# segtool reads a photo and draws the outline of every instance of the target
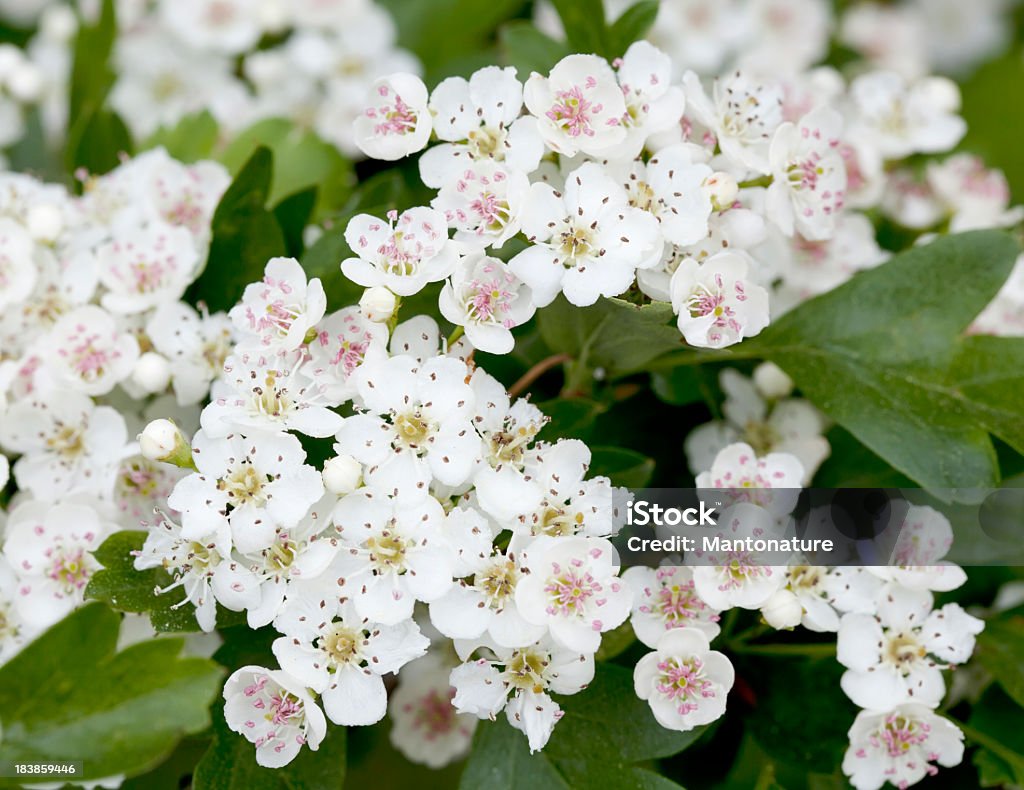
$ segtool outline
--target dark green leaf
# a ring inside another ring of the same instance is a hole
[[[551,0],[562,22],[570,49],[575,52],[605,56],[612,56],[603,0]]]
[[[186,164],[210,158],[218,137],[218,125],[212,114],[207,109],[197,113],[186,115],[172,127],[161,127],[141,147],[145,149],[164,147],[171,157]]]
[[[541,32],[530,22],[517,20],[503,26],[500,31],[499,38],[507,64],[516,67],[519,79],[524,80],[533,72],[546,75],[557,62],[570,53],[569,48],[562,42],[556,41]]]
[[[587,398],[577,397],[554,399],[537,404],[538,408],[550,419],[539,434],[538,439],[553,442],[561,438],[575,438],[587,441],[591,435],[596,418],[608,408],[603,403]]]
[[[309,223],[316,203],[317,195],[317,187],[313,186],[286,197],[274,207],[273,212],[284,235],[289,256],[300,258],[304,248],[303,236],[305,229]]]
[[[998,479],[998,465],[988,431],[1015,436],[1015,430],[1005,423],[1005,402],[993,407],[974,398],[988,397],[991,384],[984,369],[966,372],[963,360],[957,361],[961,333],[1001,287],[1015,261],[1018,246],[1008,235],[995,231],[979,231],[941,238],[926,246],[914,248],[795,309],[744,346],[746,351],[765,356],[780,365],[812,401],[877,455],[920,484],[933,489],[993,487]]]
[[[1024,707],[1024,614],[1014,611],[987,621],[985,629],[978,637],[978,645],[977,658],[992,675],[1008,695],[1016,701],[1018,705]]]
[[[0,744],[0,763],[83,761],[85,780],[143,772],[168,754],[183,735],[198,732],[209,725],[209,706],[220,687],[222,671],[208,659],[179,657],[183,642],[178,639],[160,639],[134,645],[116,653],[120,616],[100,604],[91,604],[69,615],[0,668],[0,707],[4,738]]]
[[[673,405],[681,406],[700,401],[704,397],[702,377],[702,370],[699,366],[681,365],[668,370],[652,373],[652,389],[659,399]]]
[[[204,300],[212,311],[229,309],[239,300],[246,285],[261,278],[264,267],[270,258],[286,255],[287,248],[283,233],[273,213],[267,209],[273,168],[273,156],[268,148],[259,147],[252,155],[220,200],[212,220],[212,238],[206,268],[188,291],[193,301]]]
[[[102,0],[99,14],[95,22],[81,22],[75,39],[69,85],[69,117],[75,125],[85,116],[90,115],[100,108],[115,79],[115,75],[109,62],[117,32],[114,0]]]
[[[223,705],[218,705],[214,713],[213,741],[196,767],[192,787],[196,790],[327,790],[343,788],[346,768],[346,732],[344,728],[329,726],[327,735],[316,752],[304,747],[292,762],[278,770],[260,767],[256,762],[254,745],[227,727],[223,717]]]
[[[80,168],[92,175],[102,175],[117,167],[121,162],[121,156],[133,154],[133,143],[130,133],[121,118],[113,111],[102,109],[97,109],[91,112],[83,114],[69,130],[65,153],[67,171],[75,174]]]
[[[635,489],[643,488],[650,481],[655,465],[654,460],[636,451],[622,448],[595,446],[591,448],[592,458],[589,476],[608,476],[614,485]]]
[[[990,773],[996,773],[997,766],[1001,768],[1001,773],[1012,778],[1012,784],[1024,785],[1024,729],[1020,726],[1024,710],[997,687],[993,686],[988,689],[973,709],[967,725],[963,727],[965,734],[969,740],[985,748],[992,755],[988,758]]]
[[[658,0],[641,0],[625,10],[611,26],[610,35],[612,55],[616,57],[624,55],[629,46],[636,41],[643,39],[654,23],[660,6]]]

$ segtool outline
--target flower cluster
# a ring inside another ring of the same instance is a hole
[[[18,458],[9,469],[7,455],[1,455],[0,484],[12,474],[17,486],[0,544],[0,656],[5,658],[83,601],[84,588],[98,565],[91,553],[114,530],[135,527],[165,501],[181,472],[146,458],[131,439],[153,414],[175,414],[187,421],[220,369],[232,332],[226,316],[201,315],[180,300],[205,261],[211,214],[230,178],[222,166],[208,161],[185,167],[155,149],[88,183],[84,196],[72,197],[64,188],[6,172],[0,178],[0,447]],[[178,398],[164,395],[170,387]]]
[[[546,75],[534,73],[523,83],[513,68],[485,67],[469,77],[445,79],[431,92],[412,74],[398,73],[377,79],[354,126],[357,145],[370,157],[392,161],[418,152],[421,180],[438,193],[430,204],[384,218],[361,214],[350,221],[346,238],[355,256],[342,264],[345,275],[364,286],[383,286],[404,297],[432,282],[446,281],[439,308],[447,319],[463,327],[475,348],[504,354],[514,347],[510,331],[561,294],[571,305],[590,306],[603,296],[671,303],[681,333],[690,346],[720,348],[760,333],[775,316],[885,260],[865,211],[878,208],[908,227],[928,230],[946,223],[957,229],[1006,226],[1019,220],[1002,176],[963,154],[929,166],[924,186],[898,164],[912,154],[949,152],[965,133],[956,84],[941,77],[909,77],[888,70],[867,71],[848,82],[833,69],[771,71],[746,62],[708,82],[644,40],[612,63],[593,55],[568,55]],[[1014,280],[990,311],[1012,313],[1023,301]],[[982,317],[979,325],[1012,332],[1012,324]],[[818,465],[808,457],[808,475]]]

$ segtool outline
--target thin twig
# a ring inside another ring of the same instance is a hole
[[[560,353],[548,357],[540,361],[534,365],[510,387],[509,392],[510,397],[515,397],[519,395],[533,384],[538,378],[549,370],[572,359],[568,353]]]

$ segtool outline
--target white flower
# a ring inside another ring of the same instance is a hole
[[[569,55],[556,64],[547,78],[535,72],[527,81],[524,90],[524,101],[529,112],[537,118],[539,131],[547,145],[556,152],[565,156],[573,156],[580,152],[593,155],[600,155],[622,142],[626,137],[626,130],[623,122],[626,115],[625,101],[614,72],[605,60],[595,55]]]
[[[155,352],[148,351],[141,354],[136,363],[131,376],[131,383],[146,394],[155,394],[163,392],[169,386],[172,374],[169,362],[165,357]]]
[[[726,710],[726,697],[735,680],[735,672],[727,657],[722,653],[710,650],[709,638],[701,631],[691,628],[669,630],[659,641],[656,651],[645,656],[638,662],[634,671],[634,683],[637,696],[648,702],[655,717],[662,726],[672,730],[685,731],[707,724],[721,717]]]
[[[399,296],[409,296],[418,292],[428,283],[442,280],[452,272],[458,260],[458,248],[447,240],[447,221],[440,211],[424,207],[407,209],[400,215],[393,211],[389,212],[387,222],[367,214],[360,214],[350,220],[345,232],[346,244],[360,257],[347,259],[341,263],[342,272],[346,277],[364,287],[385,286]]]
[[[172,386],[179,404],[183,406],[199,402],[208,394],[211,382],[222,372],[224,363],[230,352],[232,337],[232,324],[224,313],[210,315],[205,312],[201,315],[183,301],[161,304],[153,313],[146,327],[146,333],[156,350],[171,362]]]
[[[690,345],[698,347],[719,348],[731,345],[761,332],[769,324],[769,303],[767,291],[750,279],[750,257],[740,251],[723,251],[712,256],[701,263],[690,257],[681,262],[673,275],[669,286],[673,310],[677,313],[679,330]]]
[[[0,441],[8,450],[23,454],[14,464],[14,475],[20,489],[32,492],[38,499],[50,499],[54,493],[88,492],[102,498],[110,496],[114,476],[119,462],[130,453],[126,424],[123,417],[113,407],[95,406],[92,400],[78,392],[54,390],[40,392],[30,399],[20,399],[9,407],[0,421]]]
[[[186,595],[174,608],[190,603],[194,606],[198,626],[207,633],[215,629],[218,603],[233,611],[241,611],[257,605],[260,599],[260,580],[244,564],[232,558],[230,529],[226,523],[221,523],[200,540],[184,536],[182,527],[161,513],[156,523],[151,527],[141,550],[134,560],[134,567],[138,570],[161,568],[170,574],[173,581],[169,586],[155,591],[159,594],[166,594],[181,586]]]
[[[638,639],[644,644],[653,649],[657,648],[659,641],[668,631],[681,628],[691,628],[699,630],[710,640],[719,634],[719,613],[697,594],[691,567],[663,565],[657,569],[639,566],[629,568],[622,575],[622,579],[630,588],[633,594],[631,625]]]
[[[27,230],[18,222],[7,217],[0,217],[0,285],[0,308],[5,310],[14,305],[27,299],[32,292],[37,280],[37,265],[34,258],[34,243]]]
[[[226,520],[230,524],[233,545],[243,553],[262,550],[274,544],[277,527],[293,527],[323,494],[322,478],[314,468],[304,464],[305,452],[297,438],[288,434],[255,434],[248,438],[237,435],[215,438],[200,430],[193,439],[193,451],[197,472],[179,481],[167,504],[182,514],[183,535],[188,539],[201,540],[214,532]]]
[[[471,715],[458,713],[451,702],[456,690],[449,683],[450,669],[431,655],[407,664],[402,671],[397,688],[392,692],[389,704],[391,727],[389,738],[393,746],[409,760],[435,769],[443,767],[465,756],[469,750],[478,719]]]
[[[672,76],[672,62],[670,57],[647,41],[637,41],[630,46],[621,60],[616,61],[617,78],[624,97],[625,107],[622,123],[626,130],[626,139],[607,154],[624,159],[635,157],[640,154],[649,135],[663,131],[678,123],[685,108],[685,96],[681,87],[670,84]]]
[[[256,762],[264,767],[279,768],[292,761],[304,745],[316,751],[326,733],[326,722],[322,711],[300,681],[283,672],[250,665],[236,670],[226,681],[223,694],[225,700],[224,715],[229,727],[256,745]]]
[[[660,254],[662,241],[657,222],[652,215],[630,205],[625,190],[597,163],[585,163],[567,177],[564,195],[545,184],[534,184],[523,217],[523,231],[534,245],[515,256],[509,264],[512,271],[529,286],[537,307],[547,306],[561,290],[572,304],[582,306],[593,304],[600,296],[616,296],[627,290],[633,282],[637,267],[655,264]]]
[[[349,307],[330,314],[315,327],[317,336],[308,343],[307,352],[311,361],[302,367],[305,375],[309,376],[318,388],[324,401],[337,406],[357,394],[352,374],[363,362],[367,355],[376,352],[383,353],[387,345],[388,333],[385,325],[369,316],[361,305],[360,309]],[[390,316],[394,311],[396,303],[394,295],[385,288],[381,288],[390,298]],[[365,294],[376,290],[371,288]]]
[[[841,680],[843,691],[860,707],[881,712],[904,702],[914,702],[931,707],[937,707],[946,691],[940,670],[966,661],[974,651],[975,637],[984,627],[984,622],[969,615],[957,604],[949,604],[933,612],[930,592],[888,585],[879,597],[877,615],[850,613],[841,618],[837,645],[837,660],[848,668]]]
[[[0,554],[0,663],[5,663],[26,645],[43,626],[35,621],[22,616],[19,612],[17,602],[19,597],[17,577],[4,557]]]
[[[535,311],[530,292],[510,270],[508,265],[498,259],[481,255],[472,255],[464,257],[441,292],[439,304],[442,315],[456,325],[465,327],[466,335],[475,348],[489,353],[500,354],[511,352],[515,344],[510,329],[529,321]]]
[[[335,594],[350,597],[359,615],[377,623],[394,625],[410,618],[417,600],[429,602],[441,597],[451,586],[455,561],[454,552],[443,534],[444,510],[433,497],[424,497],[414,504],[392,499],[378,489],[364,488],[343,498],[335,508],[332,519],[337,528],[341,549],[325,578],[335,583]]]
[[[696,158],[694,145],[680,143],[659,150],[645,165],[638,160],[634,165],[625,186],[632,205],[654,214],[659,220],[662,234],[666,241],[679,245],[694,244],[704,239],[709,233],[709,217],[712,211],[711,193],[714,186],[707,186],[714,174],[710,166]]]
[[[239,332],[255,335],[260,345],[270,350],[276,349],[293,350],[303,343],[307,333],[323,318],[326,307],[326,298],[320,279],[314,278],[307,283],[305,272],[295,258],[272,258],[267,264],[262,281],[247,286],[240,303],[230,311],[229,315]]]
[[[204,430],[211,436],[222,437],[235,431],[250,433],[295,430],[307,435],[322,438],[332,435],[342,423],[342,418],[329,407],[336,402],[327,396],[333,382],[316,379],[319,370],[314,362],[303,363],[303,351],[272,353],[238,347],[239,357],[228,357],[224,364],[224,379],[215,383],[211,392],[211,403],[202,411],[201,422]]]
[[[849,731],[850,745],[845,754],[841,767],[856,790],[877,790],[887,783],[904,788],[938,772],[934,763],[947,767],[958,765],[962,760],[964,751],[963,734],[952,722],[934,713],[922,704],[908,703],[895,706],[882,712],[860,711]]]
[[[540,410],[525,398],[519,398],[513,403],[503,384],[478,367],[473,373],[469,383],[475,394],[475,413],[473,419],[477,431],[483,440],[483,461],[493,467],[506,464],[518,469],[522,468],[527,450],[548,419]]]
[[[99,247],[96,256],[99,266],[99,280],[108,291],[101,298],[102,305],[112,312],[123,314],[143,312],[162,303],[178,300],[192,280],[199,259],[192,237],[188,230],[159,223],[153,223],[145,227],[118,233],[113,240]]]
[[[110,392],[116,384],[130,376],[139,355],[139,344],[130,333],[121,331],[111,315],[98,306],[84,305],[66,314],[52,327],[42,349],[46,364],[60,383],[89,395],[101,395]]]
[[[474,73],[468,81],[460,77],[451,77],[440,82],[431,95],[430,106],[434,119],[434,130],[438,138],[445,142],[431,148],[422,155],[419,165],[421,178],[427,186],[439,189],[452,182],[460,173],[481,163],[490,161],[503,164],[505,170],[511,173],[529,174],[536,170],[544,151],[544,143],[538,131],[536,119],[529,116],[520,117],[523,100],[523,89],[514,69],[489,66]]]
[[[425,653],[430,643],[412,619],[406,619],[391,625],[375,623],[358,614],[351,600],[339,601],[335,595],[319,599],[298,600],[274,625],[287,635],[274,640],[273,651],[283,669],[307,687],[320,694],[328,719],[337,724],[347,726],[369,725],[381,720],[386,713],[387,695],[382,675],[398,672],[403,665]]]
[[[536,752],[545,746],[555,725],[564,713],[547,692],[570,695],[580,692],[592,680],[594,672],[593,654],[570,651],[546,638],[536,644],[516,649],[494,649],[492,657],[464,663],[451,671],[450,683],[456,690],[452,703],[458,711],[492,719],[504,708],[508,722],[527,735],[530,751]]]
[[[336,453],[351,455],[368,467],[364,476],[368,484],[403,493],[425,493],[432,478],[447,486],[459,486],[467,480],[480,454],[480,440],[470,423],[475,395],[466,382],[469,370],[462,361],[445,357],[433,357],[421,364],[411,357],[402,355],[363,366],[355,373],[358,390],[366,412],[345,419],[337,434]]]
[[[1011,193],[1005,176],[1001,171],[987,168],[979,157],[968,153],[961,153],[950,157],[941,163],[929,162],[926,171],[927,182],[934,194],[947,208],[951,214],[949,231],[953,233],[974,229],[1009,226],[1019,221],[1024,213],[1024,207],[1009,208]]]
[[[166,463],[150,460],[141,455],[133,455],[123,460],[118,470],[113,493],[112,500],[118,512],[119,523],[125,528],[136,529],[141,525],[147,525],[152,522],[154,510],[166,506],[166,501],[177,481],[187,474],[186,470],[173,467]]]
[[[456,230],[454,238],[468,249],[481,249],[488,246],[498,249],[519,231],[520,220],[530,189],[530,182],[525,174],[486,160],[478,162],[468,162],[462,171],[452,174],[430,205],[444,213],[448,225]]]
[[[903,77],[893,72],[879,71],[859,76],[850,84],[850,96],[853,102],[850,137],[872,146],[886,159],[899,159],[914,153],[936,153],[951,150],[966,132],[966,123],[956,114],[960,107],[960,94],[956,84],[946,78],[928,77],[909,85]]]
[[[524,647],[543,637],[546,631],[545,626],[528,623],[520,614],[515,596],[516,588],[524,576],[519,555],[511,551],[507,553],[496,551],[490,557],[478,561],[472,578],[456,583],[445,595],[430,603],[429,611],[432,624],[444,635],[454,639],[483,640],[505,648]]]
[[[688,111],[715,136],[723,154],[747,170],[766,174],[771,171],[768,154],[771,139],[783,121],[783,92],[780,85],[756,81],[740,70],[715,80],[712,91],[712,97],[708,97],[696,74],[687,71],[683,79]]]
[[[423,149],[427,144],[432,128],[426,87],[418,77],[407,73],[396,73],[376,80],[372,85],[366,98],[366,109],[353,121],[353,130],[357,147],[370,158],[393,161]]]
[[[523,566],[530,572],[517,584],[515,596],[519,613],[527,622],[547,626],[554,640],[568,649],[588,653],[595,652],[600,645],[601,633],[614,629],[628,617],[632,598],[629,588],[618,578],[615,554],[611,543],[602,538],[541,536],[533,540],[523,551]]]
[[[837,632],[840,624],[840,613],[848,611],[847,607],[861,605],[871,592],[877,592],[877,587],[860,575],[846,573],[847,569],[829,568],[802,563],[797,559],[784,569],[785,583],[761,608],[762,615],[768,624],[777,629],[793,628],[799,624],[814,632]]]
[[[806,114],[796,123],[784,123],[776,131],[771,143],[769,157],[773,181],[766,194],[766,211],[769,218],[788,236],[798,231],[805,239],[816,240],[828,238],[833,234],[837,217],[843,207],[847,178],[845,162],[838,149],[842,120],[838,112],[828,107],[819,107]]]
[[[161,20],[185,42],[199,50],[213,50],[233,54],[238,54],[254,47],[263,32],[258,22],[257,0],[178,0],[180,1],[159,6]]]
[[[696,476],[710,468],[719,452],[730,444],[744,441],[762,455],[772,452],[781,452],[796,456],[804,470],[800,483],[807,486],[820,465],[830,453],[829,443],[822,435],[826,426],[824,416],[805,399],[788,398],[772,403],[762,397],[749,379],[732,369],[724,369],[719,378],[726,398],[721,407],[726,420],[713,421],[697,427],[687,436],[684,446],[691,472]]]
[[[897,529],[897,538],[888,565],[868,566],[869,571],[880,578],[911,589],[939,591],[944,592],[958,588],[968,580],[966,574],[959,566],[941,559],[948,551],[953,541],[953,531],[949,521],[944,514],[928,506],[910,506]]]
[[[114,525],[104,520],[94,508],[84,504],[51,504],[33,499],[17,507],[10,513],[4,534],[3,555],[19,580],[17,606],[22,618],[44,627],[53,624],[83,602],[85,589],[92,575],[100,566],[91,554],[113,529]]]
[[[696,487],[702,489],[713,489],[734,502],[750,502],[766,509],[777,517],[791,512],[796,503],[804,473],[801,463],[793,454],[776,451],[760,458],[750,445],[738,441],[722,449],[715,458],[710,470],[700,473],[696,478]]]

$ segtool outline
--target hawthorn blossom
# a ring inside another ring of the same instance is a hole
[[[426,207],[415,207],[400,213],[389,211],[387,222],[367,214],[359,214],[350,220],[345,232],[345,240],[351,250],[359,257],[345,259],[341,264],[342,273],[351,280],[365,287],[385,286],[399,296],[409,296],[418,292],[428,283],[442,280],[451,274],[458,261],[458,247],[447,238],[447,222],[443,213]]]
[[[535,312],[530,290],[511,272],[508,265],[496,258],[480,255],[472,255],[464,257],[441,292],[439,304],[442,315],[457,326],[464,326],[467,337],[474,347],[489,353],[500,354],[512,352],[514,345],[511,329],[528,321]]]
[[[39,500],[30,500],[16,507],[9,515],[3,537],[2,554],[18,578],[16,605],[21,617],[43,627],[51,625],[83,603],[85,588],[93,574],[101,565],[91,554],[115,528],[95,508],[83,503],[52,504]]]
[[[439,83],[430,96],[430,109],[434,119],[434,132],[443,143],[428,149],[422,156],[419,163],[420,176],[427,186],[438,189],[451,184],[459,174],[487,162],[501,163],[505,172],[527,175],[536,170],[544,152],[544,144],[533,116],[520,116],[523,102],[523,86],[516,77],[516,69],[489,66],[474,72],[469,80],[459,77],[449,77]]]
[[[142,548],[135,556],[134,567],[138,570],[161,568],[171,575],[172,583],[156,590],[156,594],[167,594],[180,587],[185,593],[185,597],[173,606],[177,608],[188,603],[194,606],[197,623],[203,632],[212,632],[216,625],[217,603],[233,611],[242,611],[256,606],[260,599],[260,579],[242,563],[232,558],[230,527],[223,522],[199,540],[186,536],[182,527],[161,512],[155,524],[151,525]]]
[[[629,589],[618,577],[617,561],[611,543],[602,538],[541,536],[533,540],[523,551],[523,568],[529,572],[516,586],[515,598],[519,613],[528,623],[547,626],[554,641],[570,650],[594,653],[600,644],[601,633],[614,629],[628,618],[632,596]]]
[[[815,240],[829,238],[833,234],[837,217],[843,207],[847,176],[845,163],[838,149],[842,119],[838,112],[828,107],[817,107],[795,123],[784,123],[776,131],[769,150],[769,159],[774,179],[766,194],[766,214],[788,236],[798,231],[804,239]]]
[[[622,579],[632,591],[633,601],[630,621],[637,638],[648,647],[656,650],[660,640],[667,632],[681,628],[692,628],[700,631],[710,640],[719,634],[719,612],[703,600],[697,593],[692,569],[685,566],[666,565],[656,568],[638,566],[629,568],[622,575]]]
[[[326,722],[322,711],[300,681],[285,672],[249,665],[236,670],[226,681],[223,692],[225,721],[230,729],[242,735],[256,746],[256,760],[259,765],[270,768],[280,768],[293,760],[304,745],[316,752],[326,733]]]
[[[582,691],[594,676],[594,661],[592,653],[572,651],[547,638],[523,648],[511,649],[498,648],[489,651],[489,656],[466,662],[451,671],[450,681],[456,692],[451,702],[457,711],[474,715],[481,719],[494,719],[503,708],[510,725],[526,734],[531,754],[544,747],[563,712],[548,692],[570,695]]]
[[[469,383],[475,394],[475,412],[473,418],[474,425],[483,442],[483,454],[482,461],[493,467],[506,464],[520,470],[525,461],[527,451],[548,419],[538,408],[525,398],[517,398],[513,403],[504,385],[478,367],[473,373]]]
[[[120,329],[111,315],[96,305],[84,305],[73,310],[60,318],[50,331],[46,342],[41,350],[48,368],[53,374],[58,383],[89,395],[102,395],[108,393],[119,383],[130,376],[139,355],[138,341],[129,333]]]
[[[958,588],[967,581],[967,575],[959,566],[942,559],[953,543],[953,530],[947,517],[942,513],[928,506],[909,506],[897,530],[897,538],[887,565],[868,566],[868,570],[879,578],[910,589],[944,592]]]
[[[229,317],[222,313],[210,314],[204,310],[200,313],[184,302],[171,301],[160,305],[154,310],[146,327],[146,333],[156,350],[169,360],[172,376],[171,384],[179,405],[183,406],[198,403],[208,395],[212,381],[223,371],[224,362],[230,354],[234,332]]]
[[[658,218],[662,234],[667,242],[678,245],[694,244],[704,239],[709,234],[709,220],[712,210],[711,190],[707,187],[713,175],[711,167],[700,159],[692,145],[681,143],[661,149],[645,164],[638,160],[634,165],[624,185],[631,205],[649,212]]]
[[[34,246],[33,241],[27,230],[19,223],[7,217],[0,217],[0,286],[0,310],[5,310],[29,297],[35,287],[37,279],[37,265],[34,259]]]
[[[842,769],[857,790],[877,790],[887,783],[903,788],[938,773],[937,765],[951,767],[960,764],[964,755],[963,733],[949,720],[936,714],[925,705],[916,702],[897,705],[880,712],[866,710],[859,713],[849,731],[850,744],[843,758]]]
[[[403,665],[425,653],[430,644],[413,620],[408,619],[389,625],[375,623],[358,614],[351,600],[340,601],[334,596],[317,600],[313,597],[298,599],[274,624],[285,634],[274,641],[273,651],[283,670],[320,695],[327,717],[336,724],[347,726],[369,725],[381,720],[386,713],[387,695],[382,675],[397,673]]]
[[[443,767],[465,756],[469,751],[478,720],[475,716],[458,713],[451,702],[455,692],[449,681],[450,668],[432,656],[426,656],[409,663],[403,668],[397,688],[392,692],[388,707],[392,725],[389,735],[390,743],[409,760],[435,769]]]
[[[336,453],[351,455],[367,466],[365,477],[368,484],[401,493],[424,492],[432,479],[449,486],[459,486],[468,479],[479,453],[480,441],[470,422],[474,401],[473,391],[466,382],[468,371],[464,363],[452,358],[434,357],[421,364],[411,357],[401,355],[360,367],[355,375],[357,387],[365,412],[345,418],[337,434]]]
[[[356,146],[370,158],[391,161],[397,160],[423,149],[429,140],[432,128],[431,112],[428,108],[428,96],[426,87],[418,77],[407,73],[398,73],[380,78],[373,82],[366,99],[366,109],[352,122]]]
[[[616,296],[628,289],[634,280],[636,268],[654,265],[660,256],[662,242],[657,222],[651,214],[631,206],[625,191],[600,165],[587,162],[568,175],[564,195],[545,184],[534,184],[522,220],[523,231],[533,245],[515,256],[509,263],[510,270],[530,287],[534,302],[539,308],[549,305],[561,290],[571,304],[582,306],[593,304],[600,296]]]
[[[735,681],[735,672],[726,655],[710,649],[708,637],[701,630],[685,627],[669,631],[662,636],[655,651],[644,656],[637,664],[634,671],[634,683],[637,696],[648,702],[655,717],[662,726],[672,730],[687,731],[720,718],[726,710],[726,698]]]
[[[847,668],[841,680],[842,690],[860,707],[875,711],[886,711],[896,704],[911,702],[936,707],[946,693],[941,670],[966,661],[974,650],[976,636],[984,627],[984,622],[967,614],[958,604],[948,604],[937,610],[932,610],[932,595],[927,591],[887,586],[879,597],[876,615],[852,613],[842,617],[838,633],[837,660]]]
[[[247,286],[240,303],[228,313],[238,332],[255,335],[260,346],[268,350],[293,350],[303,343],[308,332],[323,318],[326,308],[326,298],[321,281],[317,277],[308,281],[301,265],[293,258],[278,257],[270,260],[266,265],[262,281]]]
[[[20,582],[4,556],[0,554],[0,662],[5,663],[20,651],[25,644],[32,640],[42,626],[31,619],[21,616],[17,603],[19,597],[18,588]]]
[[[537,118],[538,129],[547,146],[557,153],[572,157],[580,152],[592,155],[601,155],[625,140],[627,134],[624,121],[627,114],[625,100],[613,70],[605,60],[595,55],[574,54],[561,59],[546,77],[534,72],[526,82],[523,93],[525,105],[531,114]]]
[[[330,314],[316,325],[317,336],[307,344],[307,352],[311,361],[304,366],[304,374],[309,376],[325,401],[336,405],[352,398],[357,393],[352,375],[369,355],[379,352],[383,353],[387,343],[388,333],[386,327],[366,315],[362,308],[349,307]],[[392,294],[392,313],[394,309],[394,298]]]
[[[455,229],[454,239],[469,249],[481,249],[488,246],[498,249],[518,232],[520,221],[530,190],[530,182],[524,173],[485,160],[468,164],[463,171],[452,174],[430,205],[443,213],[449,226]]]
[[[259,23],[258,0],[178,0],[172,3],[159,5],[161,20],[184,41],[199,50],[215,50],[234,55],[253,48],[257,43],[263,31]]]
[[[324,493],[321,476],[313,467],[304,464],[306,455],[298,439],[288,434],[255,434],[249,437],[233,434],[217,439],[200,430],[193,438],[193,452],[197,471],[178,482],[167,503],[182,514],[182,535],[188,539],[201,541],[226,521],[230,525],[233,546],[243,553],[259,551],[274,544],[277,528],[294,526]]]
[[[678,316],[678,328],[688,343],[696,347],[719,348],[735,344],[745,338],[759,334],[769,323],[768,292],[750,279],[750,258],[744,252],[722,251],[700,263],[691,257],[680,262],[669,284],[673,309]]]
[[[696,476],[696,487],[700,489],[713,489],[719,494],[734,502],[749,502],[764,508],[775,516],[782,516],[791,512],[796,503],[804,473],[801,463],[793,454],[775,451],[760,458],[750,445],[738,441],[722,449],[715,458],[710,469]]]
[[[622,158],[631,158],[640,154],[649,135],[666,130],[679,122],[685,107],[685,94],[679,86],[671,84],[672,72],[672,62],[670,57],[647,41],[637,41],[630,45],[623,57],[615,62],[617,78],[624,97],[625,107],[622,123],[626,131],[626,139],[612,150],[611,155]]]
[[[1011,193],[1005,176],[1001,171],[987,168],[979,157],[964,152],[952,156],[940,163],[928,162],[925,178],[936,199],[946,207],[950,214],[949,229],[951,233],[981,228],[1010,226],[1020,221],[1024,213],[1024,207],[1009,208]]]

